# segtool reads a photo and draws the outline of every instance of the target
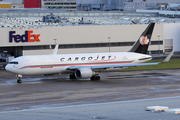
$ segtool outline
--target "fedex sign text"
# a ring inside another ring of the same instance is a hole
[[[39,36],[41,35],[39,34],[35,35],[37,34],[31,34],[34,32],[31,30],[28,31],[25,31],[25,34],[21,35],[17,34],[14,34],[17,32],[13,31],[9,31],[9,41],[10,43],[14,41],[13,40],[17,43],[22,42],[37,42],[35,41],[40,42]]]

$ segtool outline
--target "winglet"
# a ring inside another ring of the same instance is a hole
[[[165,63],[169,61],[171,58],[174,52],[173,50],[165,59],[163,59],[165,60],[160,63]]]
[[[59,44],[58,43],[55,47],[55,48],[52,53],[51,55],[56,55],[58,51]]]

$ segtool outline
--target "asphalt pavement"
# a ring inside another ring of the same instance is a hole
[[[81,80],[70,80],[66,75],[60,76],[40,76],[42,75],[34,76],[22,76],[23,83],[21,84],[16,83],[16,77],[12,74],[5,71],[0,71],[0,120],[42,120],[46,119],[51,120],[89,120],[93,119],[116,120],[143,120],[141,119],[150,120],[176,120],[180,118],[180,116],[175,114],[168,113],[162,112],[154,113],[156,112],[145,111],[145,106],[167,106],[171,108],[180,108],[180,69],[170,69],[168,70],[157,70],[141,71],[109,72],[101,73],[101,81],[91,81],[87,79]]]

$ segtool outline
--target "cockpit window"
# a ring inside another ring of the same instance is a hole
[[[18,62],[11,62],[8,64],[18,64]]]

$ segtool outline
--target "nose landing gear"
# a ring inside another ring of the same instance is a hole
[[[22,80],[19,78],[17,81],[17,83],[22,83]]]
[[[22,83],[22,79],[21,81],[22,75],[18,74],[16,74],[17,79],[18,77],[17,83]]]

